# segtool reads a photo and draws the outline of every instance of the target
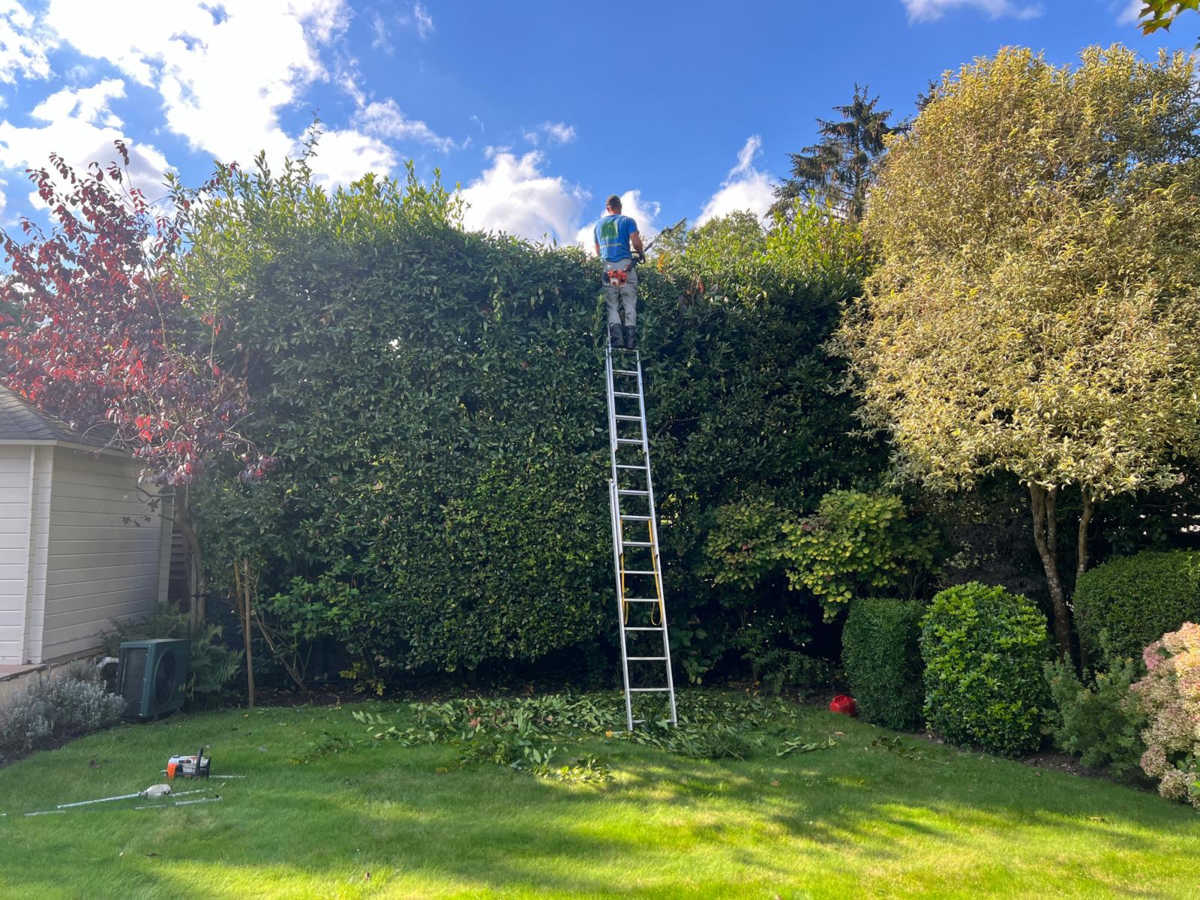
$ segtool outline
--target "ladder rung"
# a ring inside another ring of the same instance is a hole
[[[651,547],[653,546],[652,542],[628,541],[622,541],[622,547]]]
[[[621,392],[614,391],[613,395],[617,397],[634,398],[640,398],[641,395],[637,393]]]
[[[626,375],[635,376],[639,373],[635,370],[627,370],[613,369],[614,374]]]
[[[645,521],[649,521],[651,517],[643,515],[633,515],[623,514],[619,517],[624,520]]]
[[[631,692],[668,692],[672,689],[668,687],[644,687],[638,688],[632,687],[628,689]]]
[[[649,467],[646,465],[618,464],[615,468],[622,469],[628,469],[645,470]]]
[[[630,656],[626,657],[627,661],[666,661],[666,656]]]
[[[658,574],[653,570],[621,570],[621,574],[626,575],[651,575]]]
[[[639,438],[618,438],[616,441],[617,444],[631,444],[642,445],[643,441]]]
[[[649,631],[662,632],[663,630],[662,626],[623,626],[625,631]]]
[[[657,603],[660,601],[656,598],[623,598],[624,602],[636,602]],[[657,628],[654,630],[658,630]]]
[[[614,417],[619,421],[628,421],[641,422],[641,417],[639,416],[618,414]]]
[[[618,489],[618,494],[627,495],[648,496],[650,492],[646,490],[628,489]]]

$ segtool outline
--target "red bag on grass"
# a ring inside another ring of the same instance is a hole
[[[840,694],[835,696],[829,705],[829,709],[834,712],[851,716],[855,716],[857,711],[855,702],[853,698],[847,695]]]

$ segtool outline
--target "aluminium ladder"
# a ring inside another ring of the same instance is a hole
[[[622,672],[628,730],[646,719],[634,719],[633,694],[666,693],[669,705],[668,722],[677,724],[677,718],[650,460],[640,353],[635,350],[621,350],[625,360],[632,360],[633,368],[614,367],[613,348],[606,343],[605,359],[611,471],[609,486]],[[648,683],[657,671],[662,673],[666,684]]]

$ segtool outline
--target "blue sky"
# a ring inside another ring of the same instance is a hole
[[[620,193],[647,235],[684,217],[694,223],[741,208],[763,211],[793,152],[816,140],[816,120],[850,99],[855,83],[866,84],[899,119],[913,115],[915,96],[943,72],[1009,44],[1031,46],[1058,64],[1073,62],[1083,46],[1121,41],[1149,58],[1161,48],[1190,50],[1200,34],[1200,15],[1184,14],[1172,32],[1143,37],[1134,23],[1139,0],[862,0],[837,4],[815,0],[614,4],[518,4],[433,0],[0,0],[0,224],[9,229],[21,215],[36,214],[23,171],[55,150],[76,164],[112,156],[111,141],[124,136],[135,150],[134,172],[153,195],[168,168],[196,184],[215,160],[248,162],[260,148],[274,161],[294,152],[315,114],[325,129],[314,168],[328,185],[347,183],[368,170],[397,174],[410,157],[425,180],[438,167],[447,185],[461,184],[470,226],[568,243],[579,239],[611,193]]]

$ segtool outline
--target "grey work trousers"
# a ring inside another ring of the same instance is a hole
[[[621,323],[618,306],[623,306],[624,324],[629,327],[636,327],[636,300],[637,272],[630,259],[604,263],[603,288],[607,309],[607,318],[609,325]],[[625,282],[611,280],[608,273],[615,270],[627,272]]]

